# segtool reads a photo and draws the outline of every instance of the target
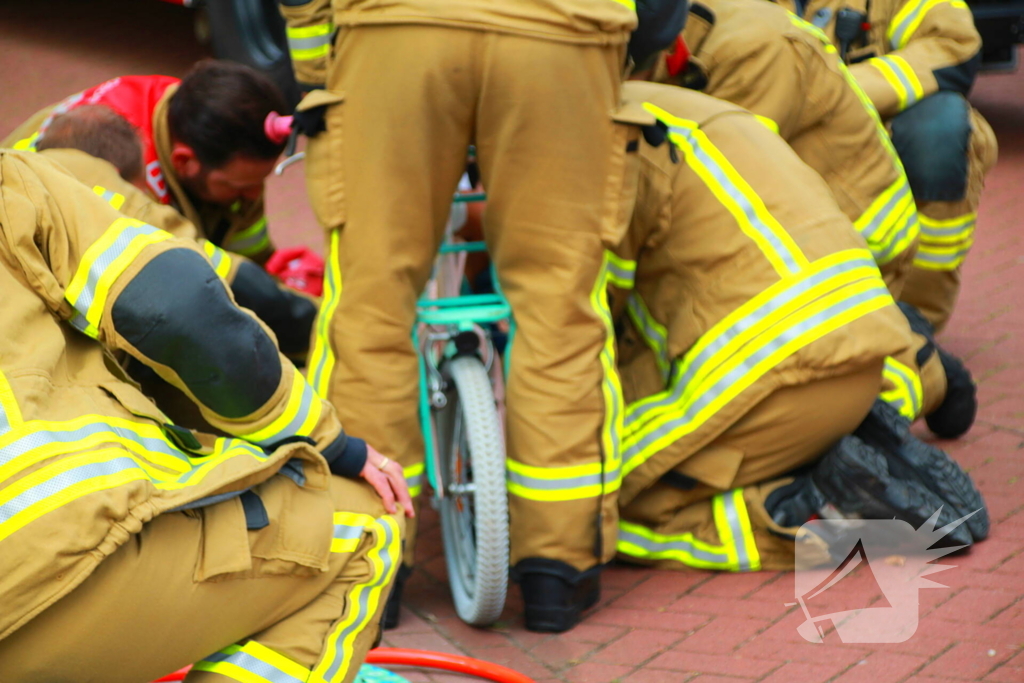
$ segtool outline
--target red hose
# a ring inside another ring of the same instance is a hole
[[[428,651],[392,648],[378,648],[368,652],[366,663],[377,665],[386,664],[411,666],[438,669],[472,675],[499,683],[535,683],[532,679],[520,673],[499,665],[463,656]]]
[[[499,665],[463,656],[428,651],[391,648],[378,648],[368,652],[366,663],[377,665],[386,664],[430,668],[468,674],[499,683],[535,683],[532,679],[520,673]],[[186,667],[178,671],[158,679],[154,683],[182,681],[191,667]]]

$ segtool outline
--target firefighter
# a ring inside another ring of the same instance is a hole
[[[981,498],[946,454],[910,437],[905,420],[877,398],[884,361],[910,344],[909,331],[864,243],[835,203],[827,186],[764,122],[739,107],[695,92],[659,84],[630,82],[624,96],[643,128],[636,205],[611,278],[613,310],[622,330],[619,365],[626,401],[618,550],[622,559],[669,568],[687,566],[735,571],[792,568],[795,542],[807,542],[824,560],[828,544],[797,529],[829,505],[848,515],[901,518],[919,525],[941,507],[944,523],[981,507]],[[983,519],[958,531],[957,542],[981,539],[987,530]],[[959,497],[947,491],[950,480],[958,484]],[[907,460],[917,475],[907,477]]]
[[[263,127],[269,112],[287,113],[287,102],[272,81],[249,67],[225,61],[203,60],[181,80],[164,76],[122,76],[99,84],[40,111],[10,134],[0,146],[31,151],[57,115],[87,104],[103,104],[125,117],[140,133],[143,141],[146,185],[150,195],[158,201],[176,207],[212,244],[248,257],[263,265],[273,252],[264,211],[264,180],[272,171],[285,143],[269,140]]]
[[[400,468],[359,439],[343,433],[333,408],[318,398],[253,315],[237,307],[200,247],[121,214],[43,155],[0,150],[0,277],[7,334],[0,338],[0,668],[0,680],[146,681],[196,661],[190,681],[274,679],[351,681],[377,632],[376,623],[401,556],[402,510],[412,510]],[[110,351],[126,351],[187,393],[226,438],[197,433],[174,425],[106,360]]]
[[[653,80],[680,85],[732,102],[770,120],[801,159],[824,178],[842,210],[865,239],[894,298],[899,299],[912,270],[919,233],[918,217],[910,186],[895,148],[871,101],[839,58],[838,52],[821,31],[782,8],[759,0],[708,0],[691,6],[686,28],[672,52],[657,60],[650,75]],[[924,417],[934,432],[948,439],[960,436],[972,426],[976,411],[976,388],[964,363],[936,345],[930,333],[914,333],[914,343],[902,354],[887,360],[882,396],[911,420]]]
[[[986,173],[995,164],[998,143],[989,124],[965,99],[973,84],[981,61],[981,41],[967,3],[956,0],[813,0],[807,3],[784,0],[778,2],[827,33],[891,132],[892,141],[904,165],[918,209],[922,230],[913,269],[900,299],[914,305],[937,331],[941,331],[950,317],[960,289],[961,266],[972,243],[979,201]]]
[[[123,214],[162,229],[179,238],[197,241],[209,257],[215,270],[229,285],[238,304],[253,311],[273,332],[282,352],[300,366],[305,362],[318,300],[277,283],[266,271],[245,256],[223,250],[199,235],[198,229],[173,206],[159,203],[146,194],[141,140],[129,122],[110,108],[102,105],[83,105],[55,117],[36,144],[36,150],[59,164]],[[184,407],[192,407],[191,401],[183,401]]]
[[[317,88],[304,97],[296,118],[310,139],[305,162],[311,204],[327,235],[326,291],[310,360],[310,378],[319,393],[340,407],[342,420],[402,463],[413,491],[423,477],[423,443],[417,416],[417,361],[410,339],[417,298],[429,276],[455,188],[465,168],[467,146],[473,142],[489,198],[484,232],[502,286],[516,321],[507,389],[507,434],[513,575],[522,587],[527,629],[554,632],[567,631],[598,598],[600,567],[614,556],[621,390],[611,356],[610,318],[599,292],[609,264],[605,248],[617,243],[627,223],[621,205],[628,128],[612,121],[628,50],[634,60],[668,45],[681,28],[686,6],[679,0],[498,0],[438,3],[430,0],[366,3],[347,0],[283,0],[282,5],[298,81]],[[401,582],[412,564],[412,543],[386,621],[397,624]]]

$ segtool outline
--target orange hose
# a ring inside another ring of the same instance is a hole
[[[378,648],[368,652],[366,663],[377,665],[386,664],[430,668],[468,674],[500,683],[535,683],[532,679],[520,673],[499,665],[463,656],[428,651],[392,648]]]

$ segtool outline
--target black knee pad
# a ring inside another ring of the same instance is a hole
[[[970,108],[966,100],[959,93],[943,91],[929,96],[893,118],[891,122],[893,143],[905,168],[914,197],[918,201],[960,201],[966,196],[968,164],[967,156],[971,131]]]

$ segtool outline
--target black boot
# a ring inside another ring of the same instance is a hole
[[[390,630],[398,627],[400,619],[400,610],[401,600],[405,582],[412,573],[412,567],[404,564],[399,565],[393,584],[391,592],[386,603],[381,620],[382,630]]]
[[[784,528],[790,528],[799,527],[818,515],[826,506],[828,502],[825,497],[813,483],[809,475],[804,474],[795,478],[791,483],[779,487],[772,491],[764,500],[765,509],[775,523]]]
[[[921,527],[936,511],[940,511],[936,528],[943,527],[958,518],[947,503],[914,477],[903,479],[890,470],[890,462],[882,452],[854,436],[845,436],[823,456],[811,472],[811,480],[827,501],[846,517],[872,520],[897,519],[910,523],[915,529]],[[966,525],[960,525],[950,531],[944,540],[946,544],[967,546],[973,542],[972,536]]]
[[[899,306],[913,331],[925,337],[929,343],[918,354],[917,362],[920,367],[927,361],[932,353],[938,353],[947,381],[946,395],[942,403],[931,413],[924,417],[929,429],[940,438],[951,439],[961,436],[967,432],[973,424],[977,411],[976,386],[969,371],[962,361],[946,351],[933,340],[934,328],[915,307],[905,302],[900,302]]]
[[[524,602],[525,626],[530,631],[550,633],[561,633],[573,628],[579,621],[582,612],[596,604],[600,595],[600,565],[582,572],[561,561],[544,558],[527,558],[519,562],[512,570],[512,578],[520,584]]]
[[[880,400],[876,400],[869,414],[854,434],[881,452],[888,461],[888,468],[892,475],[904,480],[915,480],[935,494],[942,500],[955,518],[971,515],[965,524],[974,540],[979,541],[987,537],[989,530],[989,519],[983,498],[968,474],[940,448],[917,439],[909,432],[909,423],[891,406]]]

